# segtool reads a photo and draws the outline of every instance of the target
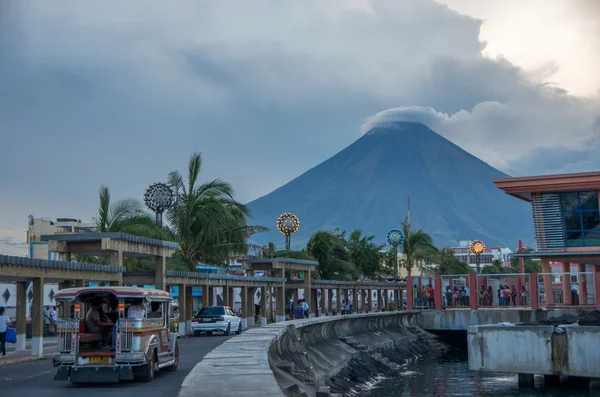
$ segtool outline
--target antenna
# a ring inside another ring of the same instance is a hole
[[[407,217],[408,231],[410,234],[410,209],[411,211],[410,206],[410,196],[408,196],[408,206]]]

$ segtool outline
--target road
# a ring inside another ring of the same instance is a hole
[[[193,367],[209,352],[233,336],[227,337],[219,335],[212,336],[190,337],[180,339],[180,362],[176,372],[157,372],[154,380],[150,383],[124,382],[117,384],[85,385],[72,385],[67,381],[53,381],[56,370],[52,365],[52,360],[48,359],[0,367],[0,395],[5,396],[82,397],[110,397],[114,396],[133,397],[141,396],[146,397],[176,397],[184,379]]]

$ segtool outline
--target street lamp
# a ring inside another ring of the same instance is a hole
[[[480,255],[484,252],[486,248],[484,243],[479,240],[475,240],[470,243],[469,249],[471,253],[475,255],[476,259],[476,271],[479,275],[480,271]]]
[[[286,212],[280,215],[277,221],[277,228],[285,237],[285,249],[290,250],[291,235],[299,230],[299,220],[297,216],[291,213]]]
[[[151,209],[156,215],[156,223],[162,228],[162,215],[164,211],[168,209],[173,205],[175,193],[170,186],[161,182],[150,185],[146,190],[144,196],[144,201],[147,207]]]
[[[388,243],[394,248],[395,257],[394,266],[394,281],[397,282],[398,278],[398,246],[403,244],[404,240],[404,234],[399,228],[393,228],[388,231],[386,239]]]

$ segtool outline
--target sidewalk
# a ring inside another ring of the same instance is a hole
[[[44,354],[43,358],[31,356],[31,341],[27,339],[26,346],[27,350],[16,352],[14,345],[8,344],[6,345],[7,355],[4,357],[0,357],[0,366],[15,364],[24,362],[40,360],[40,359],[45,358],[51,357],[57,350],[57,345],[56,340],[48,341],[45,340],[43,352]]]

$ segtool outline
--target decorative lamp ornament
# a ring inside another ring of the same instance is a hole
[[[169,185],[161,182],[157,182],[149,186],[146,190],[144,196],[144,201],[147,207],[156,214],[156,223],[162,226],[162,213],[168,209],[174,204],[175,198],[175,193]]]
[[[396,228],[392,228],[387,234],[387,238],[386,236],[387,241],[391,246],[396,247],[403,244],[404,240],[404,235],[402,231],[400,229]]]
[[[483,253],[486,249],[485,245],[482,241],[478,240],[475,240],[470,243],[469,249],[471,253],[475,255],[479,255]]]
[[[298,218],[295,214],[285,212],[278,217],[277,224],[277,228],[285,237],[285,244],[286,250],[290,250],[291,235],[298,231],[300,223]]]

